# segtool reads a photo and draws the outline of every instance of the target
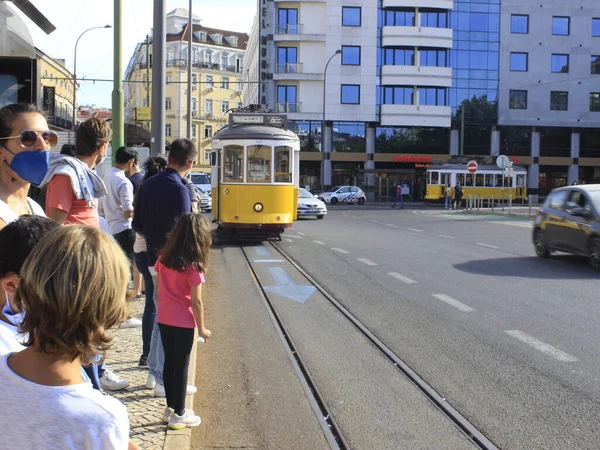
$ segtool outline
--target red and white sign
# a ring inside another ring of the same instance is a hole
[[[472,160],[473,161],[469,161],[467,165],[467,171],[470,173],[475,173],[478,169],[478,164],[476,161]]]

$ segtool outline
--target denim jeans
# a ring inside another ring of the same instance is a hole
[[[102,391],[100,380],[105,370],[105,366],[104,361],[101,365],[93,363],[87,366],[82,366],[83,370],[89,379],[94,389]],[[101,360],[101,355],[94,355],[94,362],[96,363]]]
[[[450,208],[451,206],[452,201],[452,197],[445,197],[445,208]]]
[[[160,332],[156,318],[155,319],[153,325],[150,349],[147,361],[149,368],[149,373],[154,376],[157,383],[163,385],[163,377],[164,361],[165,357]],[[158,290],[154,289],[153,301],[156,311],[158,310]],[[149,268],[152,275],[153,286],[156,286],[157,276],[153,268]]]
[[[394,199],[392,207],[394,207],[395,209],[396,204],[399,199],[402,210],[404,208],[404,204],[402,195],[400,194],[401,195],[396,195],[396,197]]]
[[[134,260],[136,265],[144,280],[145,286],[145,303],[142,321],[142,338],[143,344],[142,355],[147,358],[149,354],[151,345],[152,332],[156,318],[156,308],[154,302],[154,287],[153,278],[150,272],[148,264],[147,253],[145,252],[141,252],[137,253],[134,253]]]

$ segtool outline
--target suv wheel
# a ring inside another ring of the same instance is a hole
[[[600,238],[593,238],[591,241],[590,247],[589,260],[592,267],[596,270],[600,270]]]
[[[365,203],[365,199],[362,197],[358,199],[358,204],[360,205],[364,205]]]
[[[330,202],[332,205],[336,205],[338,202],[338,201],[337,197],[333,196],[332,196],[330,200]]]
[[[544,231],[537,229],[534,236],[534,241],[535,251],[538,257],[543,258],[548,258],[550,255],[550,251],[546,244],[543,232]]]

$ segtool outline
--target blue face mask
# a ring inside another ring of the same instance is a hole
[[[2,310],[2,313],[7,320],[16,327],[20,326],[24,319],[25,313],[15,313],[12,308],[7,294],[5,293],[6,298],[6,302]]]
[[[16,154],[10,151],[7,147],[3,146],[5,150],[12,154],[14,156],[9,166],[16,174],[24,180],[36,186],[40,186],[49,169],[49,165],[51,152],[44,150],[27,150]]]

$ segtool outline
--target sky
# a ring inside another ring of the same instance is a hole
[[[30,0],[57,28],[48,36],[32,22],[21,14],[32,36],[35,45],[53,58],[65,59],[67,68],[73,71],[73,59],[75,43],[82,32],[92,27],[113,24],[113,0]],[[193,0],[193,13],[199,16],[204,26],[234,31],[250,33],[256,9],[257,0]],[[79,42],[77,52],[77,79],[84,77],[113,80],[113,29],[98,29],[86,33]],[[145,39],[146,35],[150,33],[153,23],[153,0],[122,0],[123,38],[123,70],[125,70],[137,44]],[[111,107],[112,82],[82,82],[78,94],[78,104]],[[189,0],[167,0],[167,13],[178,7],[188,9]]]

